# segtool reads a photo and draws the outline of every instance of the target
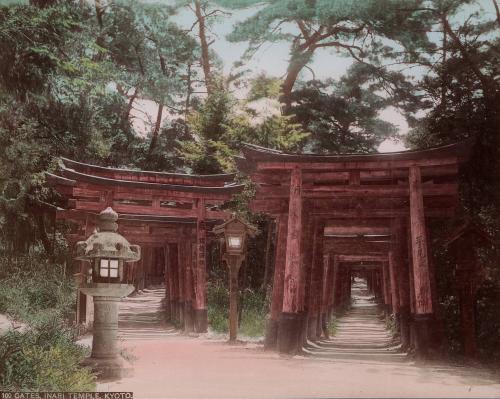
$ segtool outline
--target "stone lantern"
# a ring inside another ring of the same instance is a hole
[[[85,365],[91,366],[98,373],[101,378],[110,378],[121,377],[123,372],[123,362],[118,353],[117,341],[118,325],[118,305],[121,298],[126,296],[133,292],[135,286],[125,283],[126,267],[126,262],[134,262],[140,260],[140,247],[136,245],[131,245],[123,236],[118,233],[118,214],[109,207],[99,214],[98,227],[87,240],[77,243],[77,255],[76,259],[90,262],[87,279],[82,284],[80,288],[84,294],[92,296],[94,301],[94,317],[92,351],[91,356],[85,360]]]

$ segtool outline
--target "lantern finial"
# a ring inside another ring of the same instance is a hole
[[[118,230],[118,224],[116,223],[118,219],[118,215],[111,207],[107,207],[106,209],[102,211],[99,215],[99,220],[98,224],[99,228],[99,231],[104,232],[106,231],[115,232]]]

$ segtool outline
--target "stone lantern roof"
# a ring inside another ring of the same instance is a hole
[[[85,241],[81,241],[77,243],[77,255],[76,259],[81,260],[91,261],[96,258],[108,258],[119,259],[129,263],[140,260],[140,247],[137,245],[131,245],[122,235],[117,232],[118,228],[117,220],[119,215],[109,206],[99,214],[98,223],[98,227],[90,237]]]

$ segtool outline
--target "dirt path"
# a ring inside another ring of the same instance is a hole
[[[360,309],[354,311],[340,326],[337,338],[325,343],[314,355],[289,358],[263,351],[260,345],[245,345],[231,346],[221,341],[184,337],[168,329],[168,333],[156,335],[149,328],[141,338],[141,332],[127,330],[122,345],[137,358],[133,363],[135,371],[133,377],[110,383],[103,383],[97,388],[101,391],[133,391],[136,398],[313,398],[348,397],[500,397],[500,378],[487,371],[441,364],[430,364],[424,365],[384,356],[397,354],[391,346],[391,342],[380,321],[365,313],[360,302]],[[142,301],[136,301],[135,305],[124,303],[129,324],[120,323],[122,327],[132,328],[133,322],[133,308],[140,308]],[[374,338],[364,341],[365,348],[352,347],[352,335],[367,333]],[[150,313],[154,315],[154,305],[144,296],[142,304]],[[149,318],[149,327],[162,330],[161,321]],[[369,356],[353,357],[352,351],[358,352],[369,351]]]
[[[406,362],[406,354],[400,352],[400,344],[394,341],[392,334],[386,328],[385,319],[375,302],[373,296],[367,292],[366,285],[361,281],[357,281],[352,288],[353,303],[351,308],[345,316],[336,321],[336,333],[332,339],[311,343],[306,352],[317,358],[361,360],[373,360],[387,362]]]

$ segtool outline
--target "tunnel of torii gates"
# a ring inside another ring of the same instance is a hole
[[[243,157],[236,157],[238,169],[249,176],[256,186],[256,194],[250,205],[251,211],[267,214],[276,224],[276,249],[270,317],[267,327],[265,345],[285,353],[297,353],[310,340],[317,340],[325,333],[325,324],[332,315],[342,311],[350,302],[351,279],[356,275],[366,279],[368,288],[383,305],[388,314],[395,314],[403,347],[426,353],[439,339],[437,296],[433,265],[429,255],[429,234],[426,224],[431,218],[444,219],[453,217],[458,205],[458,174],[460,165],[468,159],[468,143],[463,143],[423,150],[361,155],[327,155],[291,154],[247,144],[242,147]],[[128,268],[128,281],[141,289],[151,284],[165,282],[167,315],[187,331],[205,332],[207,328],[206,278],[207,246],[216,239],[210,233],[212,226],[228,218],[229,214],[219,207],[244,188],[234,183],[234,175],[189,175],[106,168],[63,159],[58,172],[47,179],[66,200],[66,209],[57,209],[57,217],[72,222],[73,229],[67,237],[71,244],[84,239],[93,232],[97,214],[109,205],[118,212],[120,231],[129,241],[142,247],[142,260]],[[79,294],[77,320],[83,322],[91,317],[91,299]],[[468,323],[463,330],[474,329],[473,323]],[[474,303],[469,297],[464,303]]]
[[[277,228],[277,244],[270,317],[266,333],[266,347],[276,348],[282,353],[296,353],[306,345],[308,339],[314,341],[320,338],[332,313],[341,311],[350,301],[351,278],[356,275],[366,278],[368,287],[385,306],[387,313],[396,315],[403,347],[410,347],[425,355],[439,339],[439,330],[436,315],[438,311],[435,276],[430,256],[429,232],[426,226],[430,218],[451,218],[458,206],[458,167],[469,158],[469,142],[425,150],[363,155],[329,155],[291,154],[247,144],[242,148],[243,157],[237,159],[238,169],[247,174],[256,185],[256,194],[250,205],[251,211],[264,213],[275,219]],[[474,328],[473,323],[467,323],[466,329]],[[465,303],[473,304],[470,298]]]
[[[234,183],[234,174],[204,175],[192,175],[109,168],[81,163],[63,158],[56,173],[47,175],[47,180],[65,200],[65,207],[56,209],[56,218],[70,221],[71,231],[66,236],[72,249],[78,241],[85,240],[94,231],[98,214],[107,207],[112,207],[119,215],[119,232],[130,242],[141,246],[141,260],[126,265],[127,283],[134,284],[138,291],[152,285],[165,283],[167,318],[184,327],[187,332],[205,332],[207,328],[206,278],[207,248],[210,240],[216,240],[209,234],[214,225],[227,219],[232,215],[220,209],[221,205],[231,199],[233,195],[242,191],[243,186]],[[89,324],[93,322],[92,298],[80,292],[77,301],[77,322]],[[82,277],[89,265],[81,262],[78,268]]]

